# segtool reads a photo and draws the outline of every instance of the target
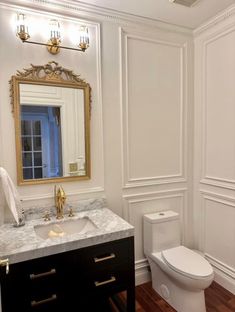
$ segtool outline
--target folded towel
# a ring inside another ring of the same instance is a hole
[[[19,225],[19,220],[21,216],[22,207],[21,206],[20,197],[18,192],[10,177],[7,172],[4,168],[0,167],[0,187],[2,187],[2,192],[5,196],[6,201],[10,209],[15,220],[17,225]]]

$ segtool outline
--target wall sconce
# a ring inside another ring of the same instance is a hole
[[[48,51],[52,54],[56,54],[59,53],[60,49],[65,49],[85,52],[86,50],[89,46],[89,35],[88,28],[85,26],[80,26],[79,35],[79,41],[78,48],[68,47],[60,45],[61,41],[60,28],[60,24],[58,20],[54,19],[50,20],[49,27],[49,39],[47,43],[43,43],[34,41],[27,40],[30,38],[27,21],[25,14],[19,13],[17,15],[17,37],[19,37],[23,43],[28,43],[46,46]]]

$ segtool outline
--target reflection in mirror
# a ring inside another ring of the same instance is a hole
[[[46,64],[51,66],[48,74],[48,67],[43,68],[44,74],[43,78],[39,76],[42,66],[40,66],[40,71],[37,71],[37,80],[34,73],[33,77],[22,77],[22,73],[12,77],[13,106],[15,118],[17,159],[18,171],[18,184],[44,183],[68,179],[86,179],[90,177],[89,133],[90,91],[89,85],[76,76],[77,81],[62,77],[61,72],[55,71],[58,64],[54,62]]]
[[[62,163],[61,138],[61,132],[60,109],[57,107],[51,107],[22,105],[21,110],[21,127],[22,149],[23,173],[23,179],[31,179],[46,178],[59,177],[63,176]]]
[[[22,145],[23,179],[48,178],[76,175],[82,176],[85,175],[84,167],[85,163],[84,112],[84,97],[83,90],[53,86],[41,86],[21,83],[20,86],[21,129]]]

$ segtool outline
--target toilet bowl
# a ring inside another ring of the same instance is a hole
[[[144,249],[151,269],[152,279],[152,285],[156,292],[168,302],[173,307],[179,312],[206,312],[204,293],[204,289],[208,287],[212,282],[214,277],[214,273],[212,268],[208,261],[201,255],[181,245],[179,237],[179,219],[178,214],[172,211],[164,211],[166,212],[157,213],[144,216]]]

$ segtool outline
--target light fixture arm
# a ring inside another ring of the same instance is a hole
[[[60,48],[65,49],[77,51],[84,52],[86,51],[85,47],[84,49],[79,48],[75,48],[58,45],[54,45],[49,43],[41,43],[39,42],[22,40],[23,43],[28,43],[32,44],[45,46],[49,48],[53,47],[55,48],[62,49]]]

